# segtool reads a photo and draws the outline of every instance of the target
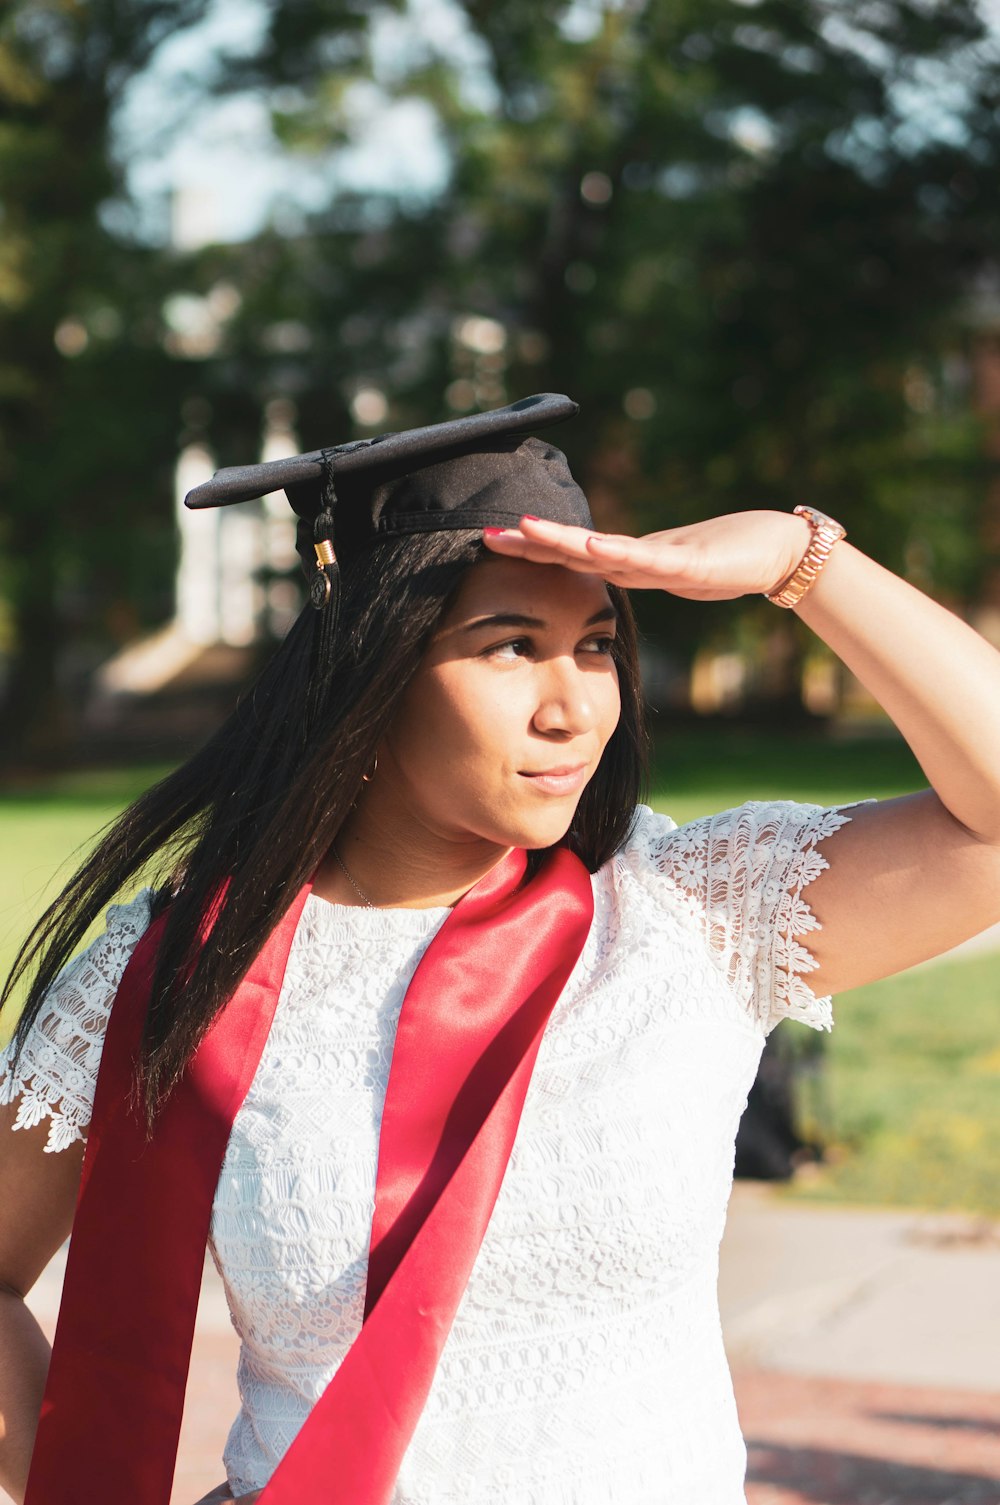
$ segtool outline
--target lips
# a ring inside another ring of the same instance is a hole
[[[586,763],[572,765],[561,765],[548,769],[534,772],[522,771],[522,776],[530,780],[534,788],[540,791],[557,795],[574,793],[581,789],[586,782],[588,767]]]

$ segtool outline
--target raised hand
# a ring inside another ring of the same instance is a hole
[[[659,589],[693,600],[716,600],[772,591],[794,571],[810,544],[810,525],[801,517],[773,511],[747,511],[635,538],[627,535],[605,534],[524,516],[516,529],[484,529],[484,541],[495,554],[597,574],[625,588]]]

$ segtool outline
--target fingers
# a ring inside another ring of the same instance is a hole
[[[599,575],[609,581],[627,587],[645,587],[662,585],[662,561],[658,560],[655,546],[647,539],[596,533],[587,529],[559,524],[526,516],[516,529],[484,529],[484,541],[489,549],[497,554],[543,564],[555,564],[577,572]]]
[[[509,557],[523,558],[536,562],[572,562],[589,566],[593,563],[587,547],[587,540],[593,536],[590,530],[524,517],[518,528],[498,529],[484,529],[484,541],[491,550]]]
[[[619,568],[628,566],[630,549],[634,550],[637,540],[600,535],[584,528],[559,524],[525,516],[517,529],[484,529],[484,541],[491,551],[509,557],[525,559],[531,562],[557,564],[576,571],[590,574],[611,575]]]

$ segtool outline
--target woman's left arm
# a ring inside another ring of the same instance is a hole
[[[826,845],[831,864],[810,886],[810,905],[823,927],[809,943],[819,965],[809,982],[817,992],[833,993],[880,978],[943,952],[1000,919],[1000,654],[959,618],[843,541],[834,547],[818,581],[794,610],[836,653],[883,706],[913,750],[931,787],[919,793],[859,808]],[[599,574],[627,588],[660,588],[691,599],[725,599],[773,590],[792,573],[811,541],[809,523],[795,515],[760,511],[740,513],[635,539],[525,519],[519,528],[487,537],[488,546],[502,554]]]

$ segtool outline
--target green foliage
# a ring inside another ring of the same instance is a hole
[[[267,0],[268,25],[256,55],[230,60],[207,88],[261,90],[272,100],[276,142],[329,175],[330,195],[320,213],[283,215],[247,245],[209,247],[188,258],[135,245],[111,131],[114,107],[163,41],[203,13],[196,0],[13,0],[0,19],[0,475],[4,496],[0,593],[10,601],[16,653],[3,724],[41,742],[36,718],[54,703],[56,661],[71,636],[83,657],[166,611],[171,561],[168,476],[184,408],[187,436],[208,433],[221,462],[245,460],[259,445],[261,409],[275,395],[294,398],[305,447],[352,436],[351,397],[360,383],[385,390],[391,427],[478,408],[541,389],[568,390],[583,402],[585,418],[561,437],[605,527],[653,528],[738,508],[813,502],[843,518],[857,543],[924,584],[970,600],[987,565],[984,452],[962,373],[968,290],[995,257],[1000,116],[996,42],[972,0],[930,7],[907,0],[858,5],[841,0],[505,0],[439,1]],[[340,151],[354,142],[360,90],[368,100],[419,102],[435,119],[445,167],[439,191],[338,187]],[[684,659],[708,636],[764,632],[759,603],[690,606],[659,595],[640,599],[643,622]],[[240,308],[221,331],[218,351],[196,362],[169,348],[163,302],[177,288],[204,297],[223,282],[236,289]]]
[[[160,41],[201,13],[194,0],[140,0],[128,6],[105,0],[70,5],[49,0],[8,4],[0,21],[0,485],[0,591],[10,605],[15,646],[1,740],[29,748],[62,732],[57,659],[69,638],[80,656],[135,629],[144,593],[161,616],[170,581],[169,460],[176,429],[177,375],[159,344],[164,273],[155,255],[110,232],[103,216],[122,199],[121,172],[109,145],[112,111],[125,82],[145,67]]]
[[[564,438],[603,516],[649,527],[751,505],[790,506],[805,496],[845,518],[857,540],[897,567],[923,545],[938,583],[968,593],[981,559],[973,543],[981,489],[967,465],[977,437],[915,416],[912,367],[930,368],[955,333],[949,324],[974,272],[992,257],[998,215],[991,190],[1000,141],[994,43],[970,0],[932,11],[905,3],[850,8],[807,0],[765,0],[751,8],[724,0],[652,0],[630,6],[493,0],[461,6],[466,45],[448,48],[414,17],[389,69],[336,7],[298,7],[296,25],[276,6],[270,64],[297,84],[280,117],[285,140],[332,151],[350,135],[351,86],[375,80],[385,100],[420,97],[434,108],[448,152],[449,183],[427,206],[382,204],[378,230],[367,228],[362,204],[341,195],[295,249],[307,280],[319,259],[330,271],[325,287],[314,280],[311,324],[322,346],[332,333],[349,367],[383,382],[394,401],[393,421],[438,410],[442,378],[459,381],[456,405],[483,405],[542,386],[570,390],[585,399],[589,422]],[[950,81],[948,131],[923,138],[905,115],[900,90]],[[478,359],[454,341],[454,319],[472,311],[499,319],[509,335],[504,358]],[[404,322],[420,314],[407,361],[396,360]],[[692,618],[663,607],[682,635]],[[360,307],[372,338],[354,339]]]

